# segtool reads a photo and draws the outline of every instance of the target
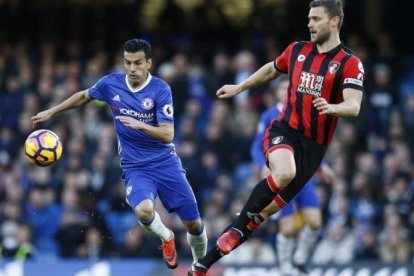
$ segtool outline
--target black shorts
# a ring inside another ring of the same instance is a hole
[[[289,203],[302,189],[318,169],[323,158],[327,150],[327,146],[319,144],[315,141],[307,139],[300,133],[298,133],[281,122],[275,121],[267,130],[263,142],[266,159],[269,153],[277,149],[283,148],[291,150],[294,154],[296,169],[296,176],[281,193],[278,194],[279,199],[276,199],[279,205],[284,205],[280,203]],[[281,198],[283,202],[279,202]]]

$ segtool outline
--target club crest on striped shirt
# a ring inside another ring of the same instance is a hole
[[[338,70],[341,64],[342,63],[340,63],[336,61],[331,61],[329,64],[329,68],[328,66],[329,70],[328,68],[330,74],[335,74]]]

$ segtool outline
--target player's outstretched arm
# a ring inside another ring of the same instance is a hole
[[[56,114],[67,110],[70,109],[85,105],[93,99],[89,97],[89,95],[88,90],[83,90],[74,94],[70,97],[61,103],[47,110],[40,112],[31,118],[34,127],[37,123],[45,121],[49,119]]]
[[[225,85],[217,90],[216,95],[220,98],[229,98],[234,96],[247,89],[262,85],[278,77],[281,73],[274,68],[274,62],[270,62],[265,64],[247,79],[241,83],[236,85]]]

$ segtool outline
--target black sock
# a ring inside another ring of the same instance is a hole
[[[198,260],[198,264],[199,263],[208,269],[223,256],[219,250],[215,245],[211,250],[208,251],[206,255],[202,258]]]
[[[270,204],[277,194],[272,191],[269,186],[266,179],[264,179],[255,186],[235,223],[234,222],[233,227],[241,231],[243,235],[247,234],[252,231],[248,229],[247,226],[252,219],[256,224],[260,224],[264,220],[259,214],[264,208]]]

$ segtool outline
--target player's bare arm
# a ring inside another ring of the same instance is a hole
[[[45,121],[49,119],[56,114],[67,110],[70,109],[82,106],[86,104],[92,100],[89,96],[88,90],[83,90],[74,94],[70,97],[61,103],[47,110],[40,112],[31,118],[34,127],[37,123]]]
[[[247,79],[241,83],[236,85],[225,85],[219,89],[216,94],[220,98],[229,98],[234,96],[238,94],[247,89],[259,86],[264,84],[278,77],[281,73],[275,69],[273,61],[264,65],[253,74]]]
[[[160,123],[158,127],[152,126],[128,116],[118,116],[114,117],[121,122],[126,126],[130,128],[142,131],[148,135],[163,142],[168,143],[172,143],[174,136],[174,125],[170,123]]]
[[[340,117],[357,117],[359,113],[361,105],[362,97],[362,91],[356,89],[350,88],[345,88],[343,92],[344,101],[338,104],[329,104],[324,98],[320,97],[314,99],[313,102],[314,107],[319,111],[319,115],[330,115]]]

